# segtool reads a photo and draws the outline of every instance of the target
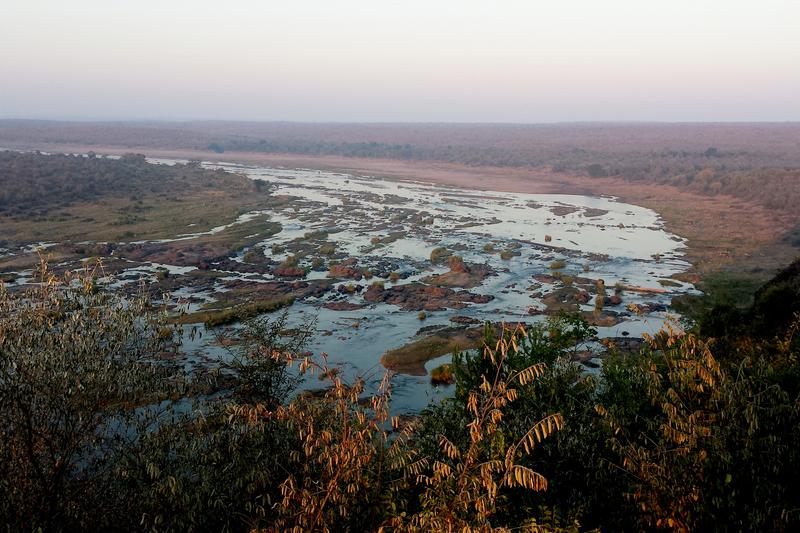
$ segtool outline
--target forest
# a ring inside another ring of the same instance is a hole
[[[594,330],[578,316],[563,315],[534,326],[507,324],[500,332],[487,326],[483,348],[454,354],[455,395],[410,418],[389,416],[392,377],[386,374],[377,394],[365,394],[365,378],[347,382],[326,360],[302,352],[314,325],[288,328],[283,316],[248,320],[217,372],[190,376],[169,355],[180,349],[176,325],[167,321],[166,311],[146,295],[123,297],[105,288],[95,272],[56,275],[41,265],[39,282],[17,292],[0,283],[0,516],[7,530],[294,531],[475,531],[524,529],[533,531],[634,530],[790,531],[800,526],[800,499],[796,475],[800,466],[800,262],[795,262],[756,292],[749,307],[721,303],[650,336],[638,354],[610,356],[596,375],[585,374],[569,356]],[[303,379],[319,382],[311,392],[297,392]]]

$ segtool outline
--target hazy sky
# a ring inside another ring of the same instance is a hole
[[[246,120],[528,122],[616,120],[715,121],[800,121],[800,1],[606,0],[447,1],[263,0],[0,0],[0,117],[106,119],[242,119]]]

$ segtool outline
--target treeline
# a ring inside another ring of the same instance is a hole
[[[800,203],[800,167],[776,168],[782,158],[773,154],[740,150],[723,151],[713,147],[700,147],[695,150],[663,150],[639,152],[616,150],[609,152],[567,147],[500,147],[465,145],[427,146],[377,142],[350,142],[316,141],[288,138],[256,140],[244,137],[234,137],[208,144],[208,150],[219,152],[234,151],[299,154],[430,161],[440,161],[477,166],[481,165],[515,167],[551,167],[554,171],[596,177],[615,177],[629,180],[675,186],[681,189],[712,196],[724,194],[759,203],[771,209],[791,210]]]
[[[143,155],[129,154],[119,158],[73,155],[48,155],[7,151],[0,151],[0,215],[24,216],[28,213],[46,208],[69,205],[76,202],[90,202],[105,197],[119,197],[128,198],[152,195],[181,195],[208,188],[255,190],[253,182],[246,178],[225,172],[202,169],[196,164],[176,165],[172,166],[148,164]]]
[[[800,159],[796,142],[800,129],[796,124],[775,125],[761,124],[646,124],[634,125],[612,124],[536,125],[447,124],[374,125],[230,124],[200,126],[194,131],[204,131],[215,140],[211,144],[216,150],[399,159],[404,160],[439,161],[478,166],[483,165],[507,167],[549,167],[558,172],[596,177],[614,177],[626,180],[669,185],[704,195],[730,195],[744,200],[757,202],[769,208],[790,211],[800,202]]]
[[[369,395],[363,380],[347,381],[323,360],[299,356],[311,332],[307,326],[288,329],[285,317],[253,320],[244,326],[215,371],[185,375],[174,359],[180,337],[147,298],[122,299],[101,289],[91,275],[55,279],[42,267],[42,283],[17,294],[0,287],[0,518],[8,530],[301,531],[430,531],[517,528],[538,531],[610,530],[789,531],[800,526],[800,373],[798,262],[757,293],[751,309],[712,310],[693,334],[667,328],[650,340],[640,353],[608,357],[597,376],[586,375],[572,360],[577,346],[597,333],[578,317],[564,316],[536,327],[487,328],[484,349],[454,355],[455,395],[414,418],[390,418],[391,387],[387,378]],[[298,381],[307,376],[324,387],[316,393],[298,393]]]
[[[448,162],[460,164],[517,167],[549,167],[559,172],[597,177],[612,176],[626,180],[665,184],[706,195],[723,194],[761,203],[769,208],[790,211],[800,202],[800,152],[797,144],[800,128],[799,124],[623,124],[607,123],[531,125],[499,124],[331,124],[227,122],[148,123],[70,123],[0,120],[0,144],[36,147],[47,144],[130,148],[207,150],[212,152],[239,151],[322,156],[326,155]]]

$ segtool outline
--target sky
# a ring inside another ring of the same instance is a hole
[[[0,0],[0,118],[191,120],[195,119],[363,122],[503,122],[526,123],[588,121],[800,121],[800,3],[795,0],[584,0],[498,0],[481,2],[468,0],[280,0]]]

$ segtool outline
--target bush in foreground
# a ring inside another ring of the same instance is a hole
[[[347,380],[324,360],[300,356],[311,325],[288,331],[285,319],[254,318],[239,330],[229,357],[208,375],[186,375],[171,361],[177,337],[145,297],[123,299],[99,289],[92,275],[51,276],[43,266],[42,283],[19,293],[0,286],[0,519],[12,530],[189,530],[402,531],[524,529],[537,531],[608,530],[793,530],[800,522],[796,477],[800,471],[800,386],[796,337],[800,322],[796,316],[780,335],[758,338],[742,332],[719,341],[668,328],[653,337],[639,354],[608,358],[597,376],[587,376],[573,360],[577,349],[596,333],[578,316],[565,316],[534,327],[487,328],[482,349],[454,355],[455,397],[433,405],[413,421],[390,417],[391,389],[389,375],[371,396],[363,379]],[[322,390],[303,394],[295,388],[307,373],[322,379]]]

